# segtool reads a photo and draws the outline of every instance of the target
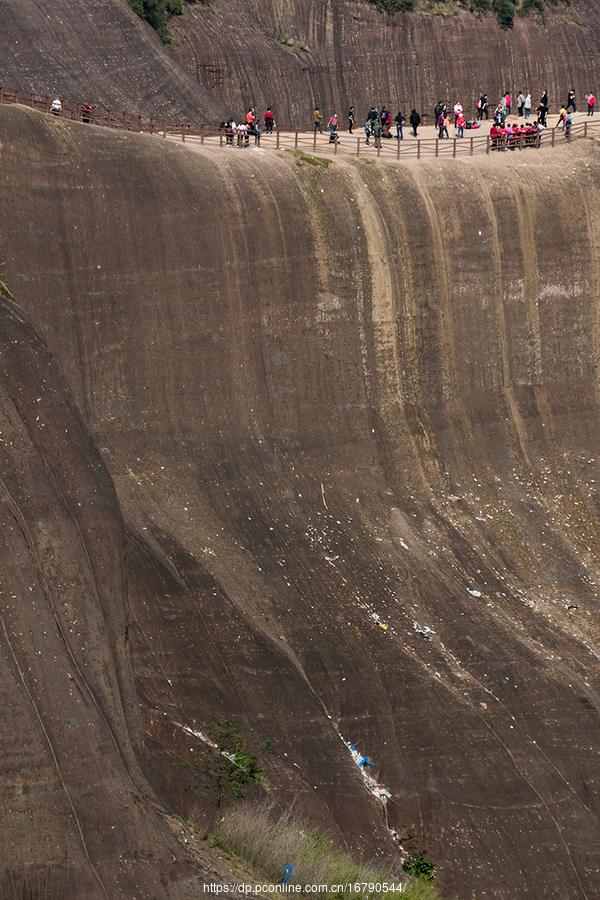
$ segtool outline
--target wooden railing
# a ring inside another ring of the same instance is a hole
[[[597,135],[600,139],[600,123],[585,122],[572,126],[568,133],[559,128],[546,129],[540,133],[510,136],[495,139],[490,136],[466,131],[463,138],[453,137],[449,139],[429,138],[416,138],[405,133],[404,139],[382,138],[377,147],[372,136],[368,144],[365,137],[356,137],[343,132],[331,143],[329,135],[309,132],[274,132],[270,134],[263,133],[257,138],[251,134],[247,143],[236,134],[229,145],[234,147],[257,146],[268,149],[299,150],[309,154],[324,153],[336,155],[340,150],[358,157],[382,158],[389,160],[451,158],[512,151],[520,151],[542,147],[563,145],[577,139]],[[181,135],[182,139],[220,147],[228,147],[228,139],[223,129],[199,129],[189,126],[183,128]]]
[[[61,111],[56,114],[63,118],[76,121],[87,121],[95,125],[130,131],[157,134],[164,136],[182,130],[177,126],[167,124],[166,120],[160,120],[152,117],[136,115],[125,112],[121,112],[98,106],[92,106],[86,111],[83,104],[70,101],[63,101]],[[11,89],[0,86],[0,104],[17,104],[24,105],[42,112],[50,113],[53,100],[50,96],[41,97],[29,92]],[[213,126],[217,131],[219,127]]]
[[[307,127],[306,131],[284,132],[276,130],[270,134],[250,135],[248,142],[236,132],[232,142],[228,139],[225,130],[218,125],[182,123],[176,124],[151,117],[121,113],[103,107],[93,106],[86,110],[80,102],[64,101],[59,115],[63,118],[133,132],[148,133],[212,146],[240,148],[256,146],[268,149],[298,150],[311,154],[327,152],[335,155],[341,150],[359,157],[382,158],[390,160],[409,159],[452,158],[550,146],[554,147],[582,138],[600,136],[600,122],[590,121],[572,125],[568,133],[558,127],[545,129],[541,134],[496,139],[467,129],[463,138],[453,137],[449,139],[429,138],[414,138],[405,127],[404,140],[398,140],[394,137],[381,138],[377,147],[372,136],[368,144],[366,138],[342,133],[336,135],[332,142],[328,133],[318,134]],[[51,113],[52,98],[0,86],[0,104],[21,104],[45,113]]]

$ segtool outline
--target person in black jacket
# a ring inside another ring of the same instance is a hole
[[[540,100],[540,104],[537,109],[538,117],[538,123],[542,125],[546,129],[546,116],[549,110],[549,104],[548,95],[545,89]]]
[[[409,121],[413,129],[413,133],[416,138],[417,136],[417,129],[421,122],[421,118],[414,107],[409,117]]]
[[[576,112],[575,98],[575,94],[574,90],[570,90],[568,94],[568,98],[566,108],[567,112],[572,107],[574,112]]]
[[[399,110],[398,113],[394,120],[396,124],[397,135],[396,136],[398,140],[403,140],[403,126],[405,122],[405,118]]]
[[[353,128],[355,124],[355,119],[354,108],[355,107],[351,106],[348,113],[348,120],[349,134],[353,134]]]

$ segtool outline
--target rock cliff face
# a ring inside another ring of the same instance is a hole
[[[349,105],[355,105],[360,120],[372,105],[388,104],[407,115],[413,107],[432,115],[437,100],[460,101],[475,114],[475,102],[486,91],[494,104],[502,91],[530,90],[535,101],[547,87],[553,110],[566,100],[568,90],[573,86],[582,104],[584,95],[600,83],[600,13],[594,0],[574,0],[569,7],[562,4],[548,7],[545,24],[517,18],[514,30],[503,32],[493,17],[480,19],[466,12],[456,16],[440,16],[422,12],[389,16],[365,5],[339,0],[298,0],[292,4],[284,0],[211,0],[211,12],[190,6],[175,27],[177,39],[173,52],[182,65],[191,70],[196,66],[202,84],[239,115],[253,105],[262,113],[270,105],[282,127],[302,127],[311,120],[315,104],[328,116],[337,110],[344,124]],[[287,38],[293,46],[282,46],[280,41]],[[298,49],[303,43],[310,48],[307,53]]]
[[[238,119],[252,105],[263,114],[268,105],[274,108],[279,127],[306,127],[317,104],[328,117],[336,110],[344,121],[349,105],[355,105],[359,122],[372,104],[386,104],[407,114],[413,106],[431,115],[437,100],[460,101],[474,114],[476,100],[484,90],[495,104],[502,90],[530,89],[535,101],[547,87],[554,111],[573,86],[582,105],[584,95],[600,84],[600,13],[594,0],[575,0],[548,6],[544,21],[517,18],[514,30],[503,33],[493,16],[478,18],[464,12],[454,17],[421,12],[388,16],[367,5],[343,0],[211,0],[210,5],[184,5],[184,16],[172,19],[173,44],[167,51],[153,31],[132,12],[125,0],[56,0],[50,6],[42,0],[0,0],[1,35],[0,84],[45,95],[52,94],[174,121],[219,122],[231,111]]]
[[[129,613],[124,555],[125,531],[112,481],[82,422],[66,380],[47,346],[18,308],[3,297],[0,301],[1,410],[0,415],[0,522],[2,573],[0,597],[2,721],[0,885],[4,896],[77,897],[169,897],[200,896],[199,878],[187,861],[136,760],[143,732],[128,649]]]
[[[43,0],[0,0],[0,20],[2,27],[0,38],[0,86],[80,102],[86,101],[116,110],[154,116],[169,120],[220,121],[225,112],[216,95],[211,95],[170,59],[156,34],[131,9],[124,0],[54,0],[49,4]]]
[[[390,824],[415,824],[439,866],[440,884],[449,896],[514,898],[525,888],[538,898],[598,896],[600,835],[598,529],[599,429],[600,158],[596,144],[495,159],[387,165],[335,161],[327,171],[283,154],[195,151],[148,136],[123,136],[1,107],[2,161],[0,188],[2,278],[21,306],[2,306],[3,658],[2,824],[3,867],[71,864],[86,882],[86,895],[118,896],[148,896],[151,876],[173,897],[190,875],[153,805],[190,812],[179,760],[196,751],[180,725],[210,722],[216,713],[246,720],[280,750],[271,765],[270,790],[283,803],[295,801],[348,846],[382,854],[390,849],[380,805],[365,788],[339,736],[355,741],[376,763],[375,775],[391,791]],[[135,703],[140,702],[144,734],[141,742]]]

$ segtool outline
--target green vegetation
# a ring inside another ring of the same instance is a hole
[[[177,814],[173,814],[173,818],[181,824],[187,826],[192,832],[196,831],[198,827],[197,824],[192,821],[187,821],[181,816]]]
[[[515,7],[513,0],[494,0],[494,9],[500,27],[504,30],[508,30],[513,28]]]
[[[293,40],[292,40],[286,36],[283,37],[278,40],[281,45],[292,47],[293,45]]]
[[[570,5],[570,0],[430,0],[425,4],[420,0],[361,0],[390,15],[422,8],[440,15],[457,15],[462,8],[478,15],[493,12],[502,30],[513,29],[515,13],[522,17],[532,14],[541,15],[550,4],[555,5],[559,4]]]
[[[435,867],[424,852],[416,856],[409,856],[403,863],[403,870],[417,878],[429,883],[435,880]]]
[[[352,885],[352,891],[327,891],[328,896],[341,900],[364,900],[368,894],[369,900],[386,900],[395,895],[385,890],[385,885],[398,885],[405,879],[390,867],[371,868],[361,864],[334,846],[332,841],[310,827],[290,812],[281,812],[270,802],[257,805],[232,806],[221,817],[214,839],[222,849],[238,855],[273,880],[279,880],[284,864],[291,863],[296,869],[295,885]],[[401,896],[414,900],[439,900],[439,895],[435,887],[420,875],[415,882],[411,881]]]
[[[519,15],[523,16],[530,12],[542,12],[545,6],[545,0],[522,0],[522,4],[518,11]]]
[[[284,151],[297,157],[297,165],[300,165],[304,162],[327,169],[332,161],[328,159],[307,154],[301,150],[295,150],[287,149]]]
[[[302,43],[298,46],[297,50],[303,52],[307,52],[309,51],[309,47],[304,43]]]
[[[1,280],[0,282],[0,294],[6,298],[14,303],[16,303],[15,299],[6,286]]]
[[[411,11],[415,9],[415,0],[369,0],[370,3],[390,15],[403,11]]]
[[[261,784],[260,776],[264,770],[258,763],[256,755],[246,751],[246,740],[230,720],[220,715],[207,733],[215,745],[208,747],[202,759],[186,761],[183,764],[202,777],[201,783],[189,786],[186,790],[191,791],[202,797],[213,796],[217,810],[226,805],[234,798],[245,798],[249,783]]]
[[[170,43],[171,39],[168,27],[169,18],[178,15],[182,15],[183,11],[182,1],[189,5],[199,2],[206,6],[210,0],[127,0],[128,4],[137,15],[145,21],[154,29],[165,44]]]

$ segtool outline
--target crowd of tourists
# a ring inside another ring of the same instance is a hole
[[[466,131],[479,129],[483,120],[489,120],[491,112],[493,123],[490,133],[495,146],[508,142],[511,146],[523,137],[521,143],[532,144],[548,126],[549,102],[548,93],[544,88],[538,102],[534,103],[531,93],[519,90],[514,99],[508,91],[503,92],[495,107],[490,107],[487,93],[482,93],[476,104],[476,117],[467,119],[461,102],[457,100],[453,107],[439,100],[434,111],[433,121],[439,140],[450,139],[450,127],[457,138],[463,138]],[[366,116],[364,131],[367,146],[372,142],[376,148],[381,147],[382,138],[403,140],[406,126],[410,126],[410,134],[417,138],[422,119],[419,112],[414,107],[407,118],[399,109],[395,116],[386,104],[379,108],[372,105]],[[228,143],[233,143],[237,134],[238,142],[248,145],[251,136],[257,143],[263,131],[259,127],[259,120],[255,109],[251,108],[246,115],[246,119],[237,125],[232,119],[222,125],[225,129]],[[569,136],[573,113],[577,111],[575,90],[569,90],[565,104],[560,109],[558,125]],[[337,143],[341,125],[339,114],[335,111],[326,123],[330,143]],[[313,114],[313,132],[323,134],[324,118],[319,107],[315,107]],[[273,111],[269,107],[264,115],[264,133],[271,134],[276,126]],[[347,130],[351,136],[357,126],[357,113],[352,105],[347,114]],[[591,91],[585,95],[588,116],[594,116],[595,96]],[[524,121],[510,124],[509,117],[515,116]]]

